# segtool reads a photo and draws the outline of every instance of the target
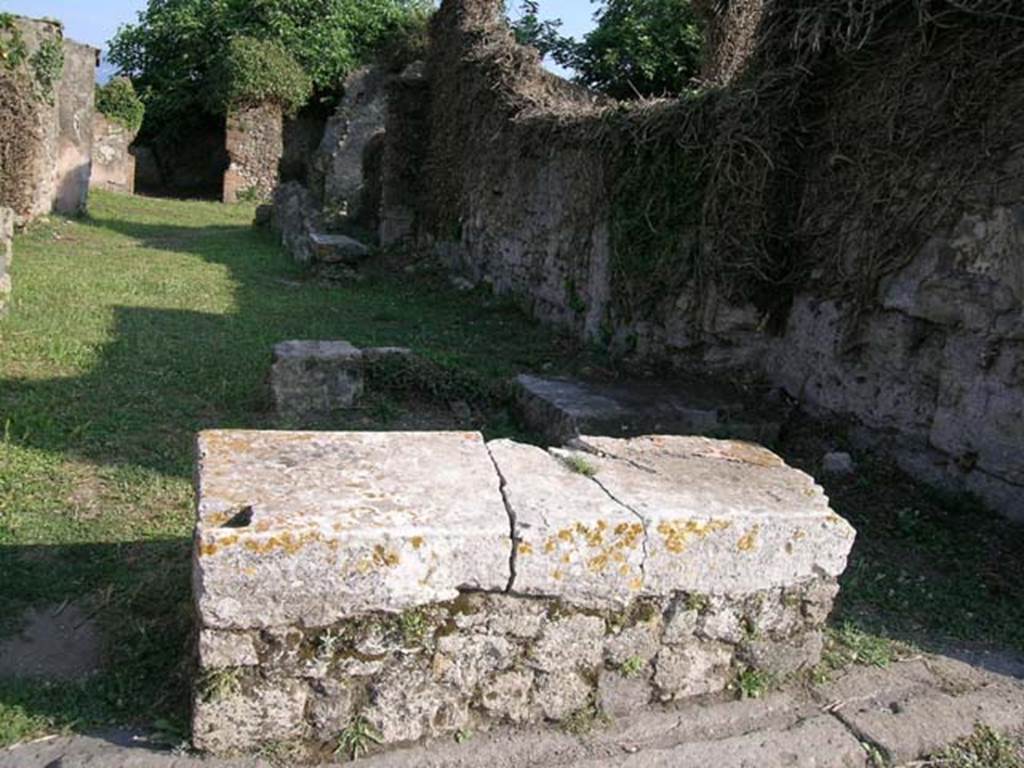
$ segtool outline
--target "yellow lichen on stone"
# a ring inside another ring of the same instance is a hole
[[[674,521],[663,521],[658,524],[657,531],[663,538],[665,548],[672,553],[679,554],[685,551],[689,542],[693,539],[702,539],[716,532],[729,528],[731,523],[727,521],[720,521],[712,520],[705,522],[690,520],[678,520]]]
[[[524,541],[520,541],[517,546],[517,550],[518,554],[523,555],[529,555],[533,553],[533,549],[532,545],[528,542]]]
[[[422,536],[414,536],[411,540],[411,544],[414,549],[418,550],[424,545],[424,540]]]
[[[758,538],[760,531],[760,525],[755,525],[741,537],[737,545],[739,550],[745,552],[750,551],[756,547],[758,542]]]
[[[400,562],[400,556],[396,551],[378,544],[374,546],[373,563],[379,567],[396,567]]]

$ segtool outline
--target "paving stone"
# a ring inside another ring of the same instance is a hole
[[[615,499],[641,517],[647,531],[643,591],[649,594],[666,594],[676,591],[726,595],[791,585],[823,575],[835,577],[844,571],[855,533],[851,526],[831,510],[822,489],[806,473],[787,467],[781,458],[764,448],[747,443],[693,437],[657,436],[624,440],[584,436],[577,443],[588,452],[564,451],[590,463],[594,480]]]
[[[583,433],[621,437],[645,434],[688,434],[725,436],[771,443],[778,438],[779,424],[756,414],[745,408],[737,395],[720,386],[710,386],[697,382],[634,380],[622,384],[565,378],[546,378],[520,374],[515,380],[519,410],[526,424],[553,444],[562,445]]]
[[[323,626],[368,611],[398,612],[413,606],[456,598],[459,587],[499,591],[509,580],[509,522],[494,469],[481,436],[476,433],[353,433],[210,431],[199,436],[198,509],[194,586],[201,625],[208,628],[241,629],[288,625]]]
[[[820,716],[801,722],[789,729],[758,731],[716,741],[688,743],[669,748],[651,749],[622,757],[614,762],[620,768],[680,768],[684,766],[719,766],[723,768],[864,768],[867,764],[865,753],[859,742],[834,717]],[[597,760],[570,763],[575,768],[597,768],[608,763]]]
[[[901,764],[932,755],[950,743],[971,735],[980,722],[999,732],[1016,732],[1024,728],[1024,686],[1010,684],[995,684],[958,696],[937,692],[879,704],[875,698],[861,704],[844,707],[837,712],[838,716],[864,738],[877,745],[892,764]]]
[[[643,583],[644,531],[642,523],[636,515],[612,499],[592,480],[541,448],[499,439],[487,444],[503,481],[503,492],[514,517],[517,543],[514,589],[517,594],[559,596],[573,603],[598,607],[624,605],[638,594]]]

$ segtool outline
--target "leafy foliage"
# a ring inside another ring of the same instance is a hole
[[[543,56],[559,54],[572,44],[572,40],[562,37],[559,32],[563,22],[559,19],[542,20],[539,15],[539,5],[537,0],[522,0],[519,7],[519,14],[517,20],[510,22],[518,44],[534,47]]]
[[[30,58],[29,63],[33,72],[38,96],[48,103],[53,103],[56,86],[60,79],[63,72],[64,62],[64,52],[62,38],[44,40]]]
[[[233,39],[250,38],[280,45],[311,79],[314,90],[322,94],[335,91],[346,74],[407,30],[411,20],[426,18],[431,6],[424,0],[151,0],[135,24],[121,26],[110,45],[110,60],[137,85],[148,109],[145,132],[173,123],[195,111],[209,109],[211,89],[224,94],[216,79],[223,75]],[[264,55],[254,58],[259,67],[268,61]],[[241,80],[252,86],[258,76]]]
[[[113,78],[107,85],[97,85],[95,104],[98,111],[111,120],[123,126],[133,133],[137,132],[141,126],[145,112],[145,106],[135,90],[131,81],[126,77]]]
[[[596,16],[597,26],[579,43],[571,43],[554,51],[555,59],[576,71],[578,82],[618,98],[633,98],[641,96],[661,96],[680,93],[699,70],[703,38],[702,25],[689,0],[601,0],[601,7]]]
[[[210,89],[208,106],[214,113],[227,107],[270,102],[279,104],[286,113],[293,113],[309,100],[312,93],[312,80],[280,42],[264,41],[241,35],[231,40],[224,56],[215,63],[213,70],[214,87]]]
[[[698,15],[691,6],[691,0],[591,0],[600,4],[595,16],[597,25],[582,41],[560,36],[561,20],[540,20],[536,0],[525,0],[520,4],[518,17],[511,25],[518,42],[535,47],[544,55],[549,55],[558,63],[575,71],[577,82],[621,99],[679,94],[699,71],[703,41],[703,29]]]
[[[7,13],[0,13],[0,64],[5,70],[12,71],[20,65],[28,55],[23,38],[15,23],[13,14]]]

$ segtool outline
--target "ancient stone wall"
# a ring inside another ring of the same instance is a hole
[[[63,73],[57,93],[58,125],[56,156],[56,179],[53,209],[58,213],[75,214],[85,210],[87,201],[92,161],[94,104],[95,100],[95,76],[99,53],[95,48],[65,39]]]
[[[130,194],[134,192],[136,168],[136,158],[130,151],[130,146],[136,135],[122,124],[96,112],[94,115],[93,130],[93,162],[90,186],[110,191]]]
[[[0,126],[0,202],[14,209],[19,224],[51,211],[73,215],[84,210],[87,198],[91,161],[95,71],[98,53],[96,49],[64,39],[59,23],[19,18],[14,19],[14,28],[24,43],[27,62],[14,70],[0,71]],[[63,56],[57,82],[49,83],[51,63],[37,63],[46,59],[40,52],[52,56],[55,45]]]
[[[536,315],[635,358],[661,358],[682,366],[760,373],[821,414],[851,416],[864,440],[885,443],[905,468],[949,490],[972,492],[1008,515],[1024,519],[1024,288],[1020,271],[1024,258],[1024,126],[1012,116],[1024,101],[1024,77],[1007,64],[1024,39],[1024,24],[994,19],[949,28],[942,19],[924,35],[929,10],[890,14],[882,25],[870,14],[843,19],[845,5],[822,0],[819,15],[778,2],[739,3],[713,28],[708,80],[724,84],[699,99],[611,106],[543,72],[535,55],[514,45],[493,0],[447,0],[435,19],[428,71],[429,124],[418,147],[424,178],[413,189],[385,162],[384,205],[421,245],[432,247],[467,276],[517,298]],[[396,103],[389,116],[388,135],[416,116]]]
[[[367,193],[364,169],[364,158],[371,143],[383,133],[385,121],[387,73],[379,67],[367,66],[357,70],[347,77],[344,84],[344,95],[334,115],[329,119],[314,161],[315,170],[310,185],[313,192],[322,200],[325,210],[355,219],[366,218],[368,212],[363,210],[365,203],[373,204],[373,195]],[[372,217],[376,219],[376,211],[371,211]]]
[[[223,202],[232,204],[245,196],[264,201],[270,198],[279,179],[279,164],[284,153],[283,138],[283,115],[280,106],[272,103],[233,109],[227,117],[225,144],[230,163],[223,180]]]

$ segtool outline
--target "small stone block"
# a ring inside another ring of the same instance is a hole
[[[205,628],[242,629],[292,625],[323,626],[368,611],[400,612],[407,608],[456,598],[459,588],[499,591],[509,582],[509,523],[492,462],[479,433],[354,433],[207,431],[198,440],[198,517],[193,585],[201,624]]]
[[[309,236],[310,245],[315,260],[324,263],[336,263],[355,264],[364,260],[370,255],[370,251],[365,245],[354,239],[345,235],[311,232]]]
[[[336,410],[352,407],[364,388],[364,367],[363,352],[346,341],[295,341],[281,342],[274,347],[271,374],[271,387],[278,414],[285,418],[300,419],[322,417]]]

